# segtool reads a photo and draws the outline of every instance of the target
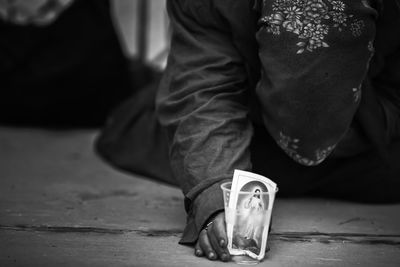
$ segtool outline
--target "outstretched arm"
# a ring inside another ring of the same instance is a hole
[[[161,124],[167,128],[170,147],[170,159],[173,171],[185,195],[185,205],[188,215],[187,225],[181,243],[192,243],[196,241],[207,220],[215,213],[224,209],[220,184],[232,177],[234,169],[250,170],[251,166],[250,161],[249,146],[252,134],[252,127],[248,117],[248,83],[244,62],[233,43],[230,23],[219,11],[219,6],[224,5],[226,8],[225,12],[234,12],[244,17],[251,8],[250,1],[172,0],[167,2],[173,32],[171,48],[168,64],[157,99],[157,111]],[[215,242],[212,237],[210,242]]]

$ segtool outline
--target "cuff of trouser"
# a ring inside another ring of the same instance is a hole
[[[197,241],[200,231],[202,230],[208,219],[216,213],[224,210],[224,203],[223,196],[221,188],[221,184],[231,180],[226,179],[212,185],[199,194],[194,201],[188,215],[187,220],[187,224],[184,230],[183,235],[179,243],[182,244],[192,244]]]

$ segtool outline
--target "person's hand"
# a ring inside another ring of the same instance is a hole
[[[219,259],[225,262],[230,260],[230,255],[227,246],[228,241],[227,238],[225,222],[225,212],[220,212],[212,219],[204,229],[200,232],[198,240],[195,246],[195,255],[199,257],[205,256],[210,260],[215,260]]]

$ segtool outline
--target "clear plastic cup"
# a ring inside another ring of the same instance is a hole
[[[267,190],[251,191],[241,191],[237,193],[238,197],[235,207],[230,207],[230,197],[233,192],[231,192],[231,182],[225,182],[221,186],[223,193],[225,213],[225,217],[228,236],[228,248],[234,262],[241,264],[251,265],[259,263],[264,257],[267,246],[267,241],[273,206],[275,195],[278,189],[273,192]]]

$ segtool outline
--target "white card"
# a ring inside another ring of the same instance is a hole
[[[273,181],[263,176],[249,172],[239,170],[235,170],[230,193],[228,209],[226,213],[228,244],[228,249],[232,255],[247,255],[255,259],[260,260],[264,258],[268,235],[271,214],[274,202],[275,194],[277,186]]]

